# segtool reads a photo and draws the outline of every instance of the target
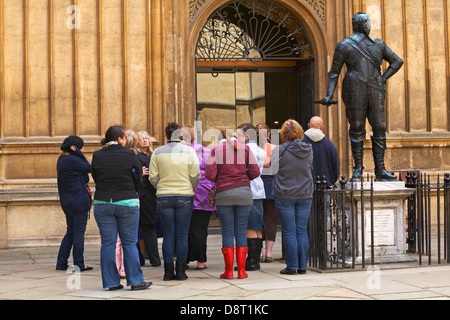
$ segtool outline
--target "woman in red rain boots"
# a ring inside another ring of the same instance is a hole
[[[238,269],[238,278],[241,279],[249,277],[245,271],[245,262],[248,249],[246,232],[248,219],[253,202],[253,198],[250,186],[250,181],[256,178],[260,175],[260,171],[256,161],[248,146],[240,143],[233,137],[231,131],[222,131],[223,140],[212,148],[211,156],[208,160],[205,172],[206,178],[216,183],[216,193],[215,202],[218,214],[221,222],[222,236],[222,252],[224,256],[225,266],[225,272],[220,277],[224,279],[233,279],[234,249],[234,238],[236,241],[236,257]]]

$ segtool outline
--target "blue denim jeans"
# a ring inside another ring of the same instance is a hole
[[[275,204],[278,216],[281,223],[283,234],[283,241],[285,249],[286,263],[288,269],[295,269],[306,270],[307,266],[309,243],[307,228],[308,221],[311,211],[312,199],[280,199],[275,196]]]
[[[110,288],[120,285],[120,276],[116,264],[116,251],[117,235],[119,235],[122,245],[125,272],[128,286],[134,285],[143,282],[143,275],[140,264],[139,256],[137,248],[138,236],[139,206],[132,207],[110,204],[94,204],[94,215],[100,232],[101,240],[101,248],[100,259],[102,276],[103,288]]]
[[[227,248],[231,246],[234,247],[234,240],[236,240],[236,246],[247,247],[247,226],[250,213],[252,206],[239,206],[235,205],[227,206],[221,206],[217,205],[216,208],[221,222],[222,238],[222,247]]]
[[[73,247],[73,264],[79,267],[80,269],[84,267],[84,242],[86,226],[89,212],[73,214],[65,213],[66,218],[67,230],[65,235],[61,242],[57,259],[56,268],[68,268],[68,260],[70,253]]]
[[[188,238],[191,216],[192,218],[193,206],[193,197],[189,196],[161,196],[157,198],[157,207],[158,207],[161,219],[163,231],[163,239],[162,250],[164,262],[169,263],[173,261],[173,257],[176,257],[177,261],[184,263],[187,263],[188,245]]]

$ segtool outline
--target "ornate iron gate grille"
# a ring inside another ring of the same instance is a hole
[[[255,63],[261,60],[285,60],[311,58],[312,54],[310,43],[304,28],[297,18],[285,8],[273,1],[267,0],[239,0],[227,4],[213,13],[204,26],[197,41],[196,56],[196,61],[231,61],[238,60],[251,61]]]

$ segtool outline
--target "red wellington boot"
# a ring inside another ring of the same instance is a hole
[[[248,277],[248,275],[245,271],[245,267],[246,257],[248,251],[248,247],[242,247],[238,246],[236,249],[236,255],[238,271],[238,279],[243,279]]]
[[[225,273],[221,274],[219,278],[226,279],[233,279],[233,274],[234,254],[234,247],[231,246],[227,248],[222,248],[222,252],[224,257],[225,267]]]

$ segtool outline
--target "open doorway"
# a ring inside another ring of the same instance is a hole
[[[202,140],[206,145],[212,142],[211,137],[221,130],[235,130],[241,123],[250,123],[254,125],[265,123],[272,129],[279,129],[285,120],[296,119],[302,126],[306,126],[313,112],[313,98],[309,80],[311,76],[303,71],[307,68],[299,64],[293,67],[269,68],[222,68],[198,68],[196,81],[197,89],[197,120],[201,127]]]

